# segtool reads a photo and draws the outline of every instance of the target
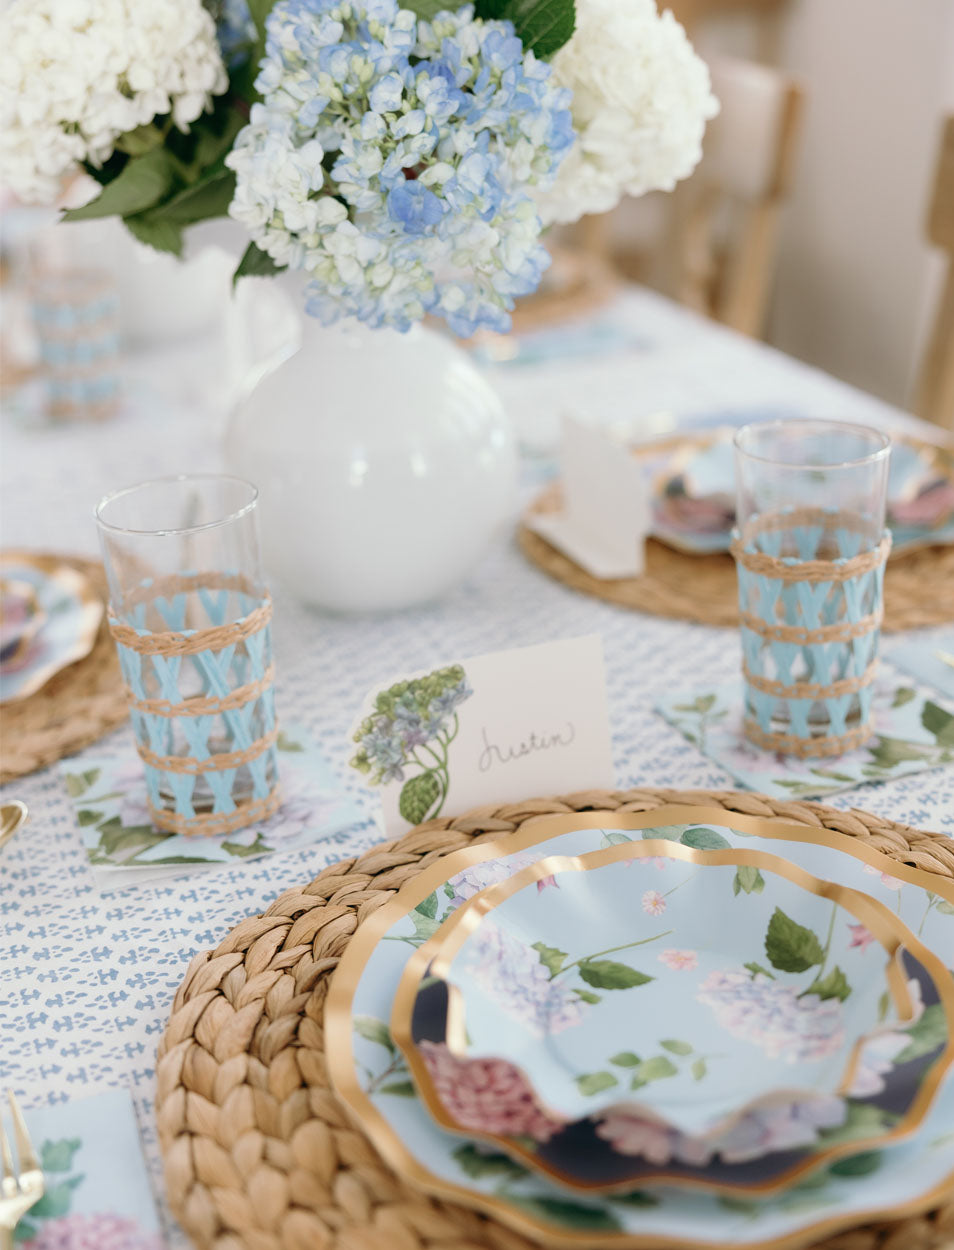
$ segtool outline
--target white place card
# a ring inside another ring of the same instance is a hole
[[[474,807],[588,789],[613,787],[613,776],[602,643],[598,634],[447,662],[383,684],[368,695],[352,733],[352,764],[381,794],[384,822],[388,835],[393,837],[422,821],[440,816],[456,816]]]
[[[526,523],[595,577],[607,579],[635,576],[644,572],[645,542],[651,526],[650,487],[636,458],[603,428],[567,416],[563,421],[560,466],[563,494],[563,511],[556,513],[531,514]]]

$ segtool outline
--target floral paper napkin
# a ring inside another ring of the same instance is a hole
[[[112,755],[85,753],[65,761],[61,768],[91,865],[97,870],[103,888],[113,888],[104,878],[123,870],[135,870],[150,878],[173,875],[214,864],[225,864],[282,851],[294,851],[368,820],[366,815],[345,792],[322,753],[304,731],[291,725],[281,733],[278,742],[279,771],[283,797],[281,809],[267,821],[222,837],[195,837],[159,832],[153,827],[147,803],[142,763],[132,746]]]
[[[883,781],[954,762],[954,712],[928,690],[883,665],[873,700],[874,735],[866,746],[834,759],[802,760],[759,749],[744,738],[742,727],[744,698],[742,680],[714,687],[698,688],[673,693],[658,702],[657,711],[697,747],[748,788],[779,798],[821,797],[876,781]]]
[[[164,1250],[147,1173],[132,1102],[127,1090],[116,1089],[85,1099],[25,1110],[25,1119],[45,1177],[45,1194],[18,1224],[13,1240],[18,1250]]]

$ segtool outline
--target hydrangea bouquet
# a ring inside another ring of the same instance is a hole
[[[351,315],[373,327],[406,328],[430,313],[464,337],[483,327],[506,331],[515,299],[536,289],[549,259],[539,237],[545,225],[611,209],[622,194],[671,187],[698,162],[705,122],[716,110],[707,71],[670,13],[657,14],[655,0],[404,0],[282,0],[11,0],[0,14],[0,174],[24,201],[54,201],[66,175],[81,167],[100,184],[99,194],[67,219],[120,215],[138,240],[179,255],[185,226],[227,214],[246,227],[250,240],[237,275],[301,271],[307,310],[326,324]]]

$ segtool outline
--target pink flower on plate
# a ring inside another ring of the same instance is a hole
[[[161,1239],[158,1234],[147,1232],[133,1219],[106,1212],[76,1213],[44,1221],[35,1237],[21,1243],[20,1250],[163,1250]]]
[[[698,955],[696,951],[685,949],[675,949],[671,948],[663,951],[658,955],[658,960],[671,970],[676,971],[691,971],[696,969],[698,965]]]
[[[867,927],[860,923],[855,923],[847,925],[851,934],[850,948],[859,947],[863,952],[875,940],[874,936]]]
[[[872,865],[864,864],[863,871],[868,874],[879,876],[882,884],[887,888],[893,890],[899,890],[904,886],[904,882]]]
[[[700,1139],[683,1135],[660,1124],[623,1110],[611,1110],[596,1125],[596,1135],[609,1143],[615,1152],[622,1155],[640,1157],[657,1166],[662,1166],[674,1160],[691,1166],[706,1166],[713,1155],[712,1145]]]
[[[553,874],[539,879],[536,884],[537,893],[539,893],[548,888],[560,888],[555,876]]]
[[[539,1142],[546,1142],[564,1127],[564,1122],[549,1116],[537,1106],[529,1083],[516,1067],[500,1059],[486,1058],[461,1059],[453,1055],[445,1044],[423,1041],[419,1048],[439,1099],[453,1120],[461,1127],[501,1136],[528,1136]]]
[[[664,913],[667,905],[664,897],[659,891],[650,889],[644,892],[642,896],[641,903],[643,909],[648,915],[657,916]]]

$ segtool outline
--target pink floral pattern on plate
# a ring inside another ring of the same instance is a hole
[[[421,1041],[419,1048],[439,1099],[453,1120],[461,1127],[501,1136],[529,1137],[538,1142],[546,1142],[564,1127],[564,1122],[546,1115],[536,1104],[529,1083],[514,1065],[499,1059],[457,1059],[444,1043]]]
[[[841,1002],[836,999],[822,1000],[817,994],[805,993],[797,986],[780,983],[761,973],[753,975],[743,969],[725,971],[716,969],[700,984],[697,998],[712,1008],[719,1026],[735,1037],[753,1043],[768,1056],[792,1064],[822,1059],[836,1052],[845,1043],[844,1016]]]
[[[90,1213],[74,1213],[45,1221],[36,1235],[21,1244],[21,1250],[163,1250],[163,1243],[158,1235],[144,1230],[135,1220],[107,1212]]]

